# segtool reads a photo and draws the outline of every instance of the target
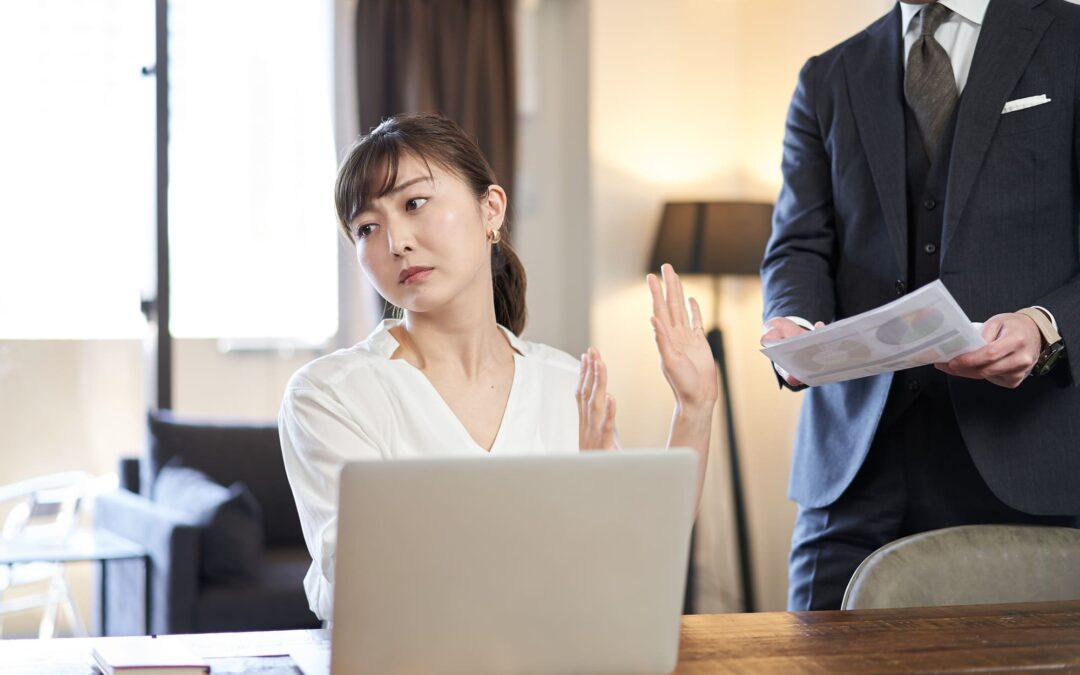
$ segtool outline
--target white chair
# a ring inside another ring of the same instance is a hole
[[[0,503],[17,501],[10,509],[0,532],[0,636],[5,615],[41,608],[38,638],[52,638],[55,633],[58,612],[62,610],[74,636],[83,636],[87,633],[75,606],[62,562],[32,561],[34,557],[48,558],[51,551],[62,548],[78,526],[80,511],[99,493],[117,488],[117,476],[112,474],[96,478],[85,472],[75,471],[43,476],[0,487]],[[45,589],[8,598],[10,591],[37,585]]]
[[[882,547],[867,557],[854,573],[847,587],[841,609],[857,609],[1028,602],[1080,599],[1080,529],[1024,525],[970,525],[930,531],[903,538]]]

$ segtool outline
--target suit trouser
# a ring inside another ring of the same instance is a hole
[[[1075,516],[1036,516],[1018,511],[1001,502],[990,490],[976,468],[963,442],[944,380],[931,375],[914,401],[901,395],[907,382],[899,379],[893,391],[867,457],[854,480],[837,501],[824,508],[799,507],[789,562],[788,610],[839,609],[847,583],[858,565],[874,550],[898,538],[924,531],[966,524],[1021,523],[1072,526],[1080,524]]]

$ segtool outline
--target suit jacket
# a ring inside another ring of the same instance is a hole
[[[1012,507],[1035,514],[1080,514],[1080,191],[1080,7],[1060,0],[992,0],[984,19],[966,86],[959,101],[944,208],[939,264],[941,279],[973,321],[1038,304],[1053,312],[1072,357],[1049,376],[1030,378],[1013,391],[982,381],[948,377],[956,417],[974,463],[994,493]],[[898,7],[861,33],[805,63],[788,114],[783,159],[784,184],[776,206],[772,234],[762,266],[766,318],[791,315],[830,322],[879,306],[904,293],[908,266],[901,14]],[[806,507],[824,507],[838,499],[863,463],[881,417],[893,376],[882,375],[808,389],[797,432],[789,496]],[[1002,115],[1006,101],[1044,94],[1051,103]]]

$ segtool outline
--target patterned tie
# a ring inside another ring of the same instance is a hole
[[[932,162],[944,129],[951,117],[958,99],[955,77],[949,55],[934,37],[935,30],[951,15],[951,10],[935,1],[921,10],[921,33],[909,51],[905,80],[905,98],[915,116],[928,156]]]

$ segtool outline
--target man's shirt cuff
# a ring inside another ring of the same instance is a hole
[[[1053,314],[1046,308],[1041,306],[1032,306],[1033,309],[1038,309],[1047,316],[1055,330],[1060,334],[1060,329]]]
[[[806,388],[805,384],[798,387],[793,387],[786,382],[786,378],[790,375],[786,370],[774,362],[774,369],[780,379],[781,387],[795,391],[799,391]],[[782,318],[788,319],[797,325],[809,331],[814,330],[814,325],[804,318],[796,316],[786,316]]]
[[[809,321],[801,317],[797,316],[785,316],[785,318],[791,321],[797,325],[804,328],[809,331],[814,330],[814,325]]]

